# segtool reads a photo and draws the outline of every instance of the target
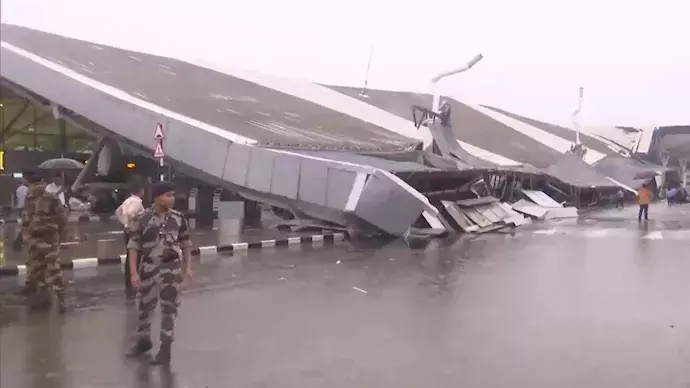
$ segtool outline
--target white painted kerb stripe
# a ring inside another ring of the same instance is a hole
[[[233,250],[247,250],[249,246],[249,244],[247,243],[234,243],[236,244],[232,244]]]
[[[96,267],[98,266],[98,258],[93,257],[95,258],[86,258],[76,259],[72,261],[73,265],[73,269],[78,269]]]
[[[43,58],[6,42],[0,42],[1,47],[13,52],[45,67],[62,74],[79,82],[102,92],[129,103],[187,124],[202,129],[229,140],[237,143],[248,144],[256,144],[257,141],[228,131],[163,108],[159,106],[135,97],[124,91],[84,76],[70,69]]]
[[[203,246],[198,248],[199,250],[199,254],[202,255],[215,255],[217,252],[217,248],[214,246]]]
[[[292,245],[301,244],[301,238],[299,237],[289,237],[287,241],[288,245]]]
[[[274,247],[276,244],[276,240],[272,239],[274,240],[262,240],[261,242],[261,246],[264,247]]]

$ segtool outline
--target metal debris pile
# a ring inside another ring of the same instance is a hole
[[[512,205],[512,209],[522,214],[524,214],[538,220],[542,220],[566,218],[578,218],[578,211],[576,207],[564,207],[563,204],[557,202],[542,191],[522,190],[523,193],[527,199],[522,199]]]
[[[454,229],[468,233],[483,233],[495,231],[508,227],[514,227],[528,224],[532,221],[512,209],[511,205],[505,202],[501,202],[495,197],[488,196],[479,198],[456,201],[441,201],[442,207],[442,215],[444,212],[444,219],[449,222]]]

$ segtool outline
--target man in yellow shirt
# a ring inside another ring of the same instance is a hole
[[[637,201],[639,206],[638,217],[638,221],[641,222],[643,214],[646,222],[648,219],[648,212],[649,206],[651,199],[651,192],[644,186],[638,190]]]

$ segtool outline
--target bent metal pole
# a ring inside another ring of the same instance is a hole
[[[439,91],[437,87],[438,82],[442,79],[449,76],[467,71],[483,59],[482,53],[478,54],[467,63],[461,67],[448,71],[442,73],[432,78],[431,82],[432,82],[433,97],[432,104],[432,112],[438,112],[440,105],[440,96]]]
[[[581,144],[580,139],[580,135],[581,127],[579,117],[583,102],[583,98],[584,88],[581,86],[579,89],[579,96],[578,105],[572,116],[572,121],[574,129],[576,134],[575,143],[577,145]]]

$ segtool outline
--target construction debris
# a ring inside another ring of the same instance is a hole
[[[456,201],[457,202],[445,201],[441,201],[445,212],[454,223],[456,227],[466,233],[484,233],[498,230],[508,226],[518,226],[526,224],[531,221],[513,210],[509,204],[500,202],[497,198],[489,196],[485,197]]]
[[[524,195],[531,200],[531,202],[525,199],[522,199],[511,206],[513,209],[518,212],[529,216],[539,220],[551,219],[574,218],[578,218],[578,210],[574,207],[565,207],[554,200],[542,191],[523,190]]]

